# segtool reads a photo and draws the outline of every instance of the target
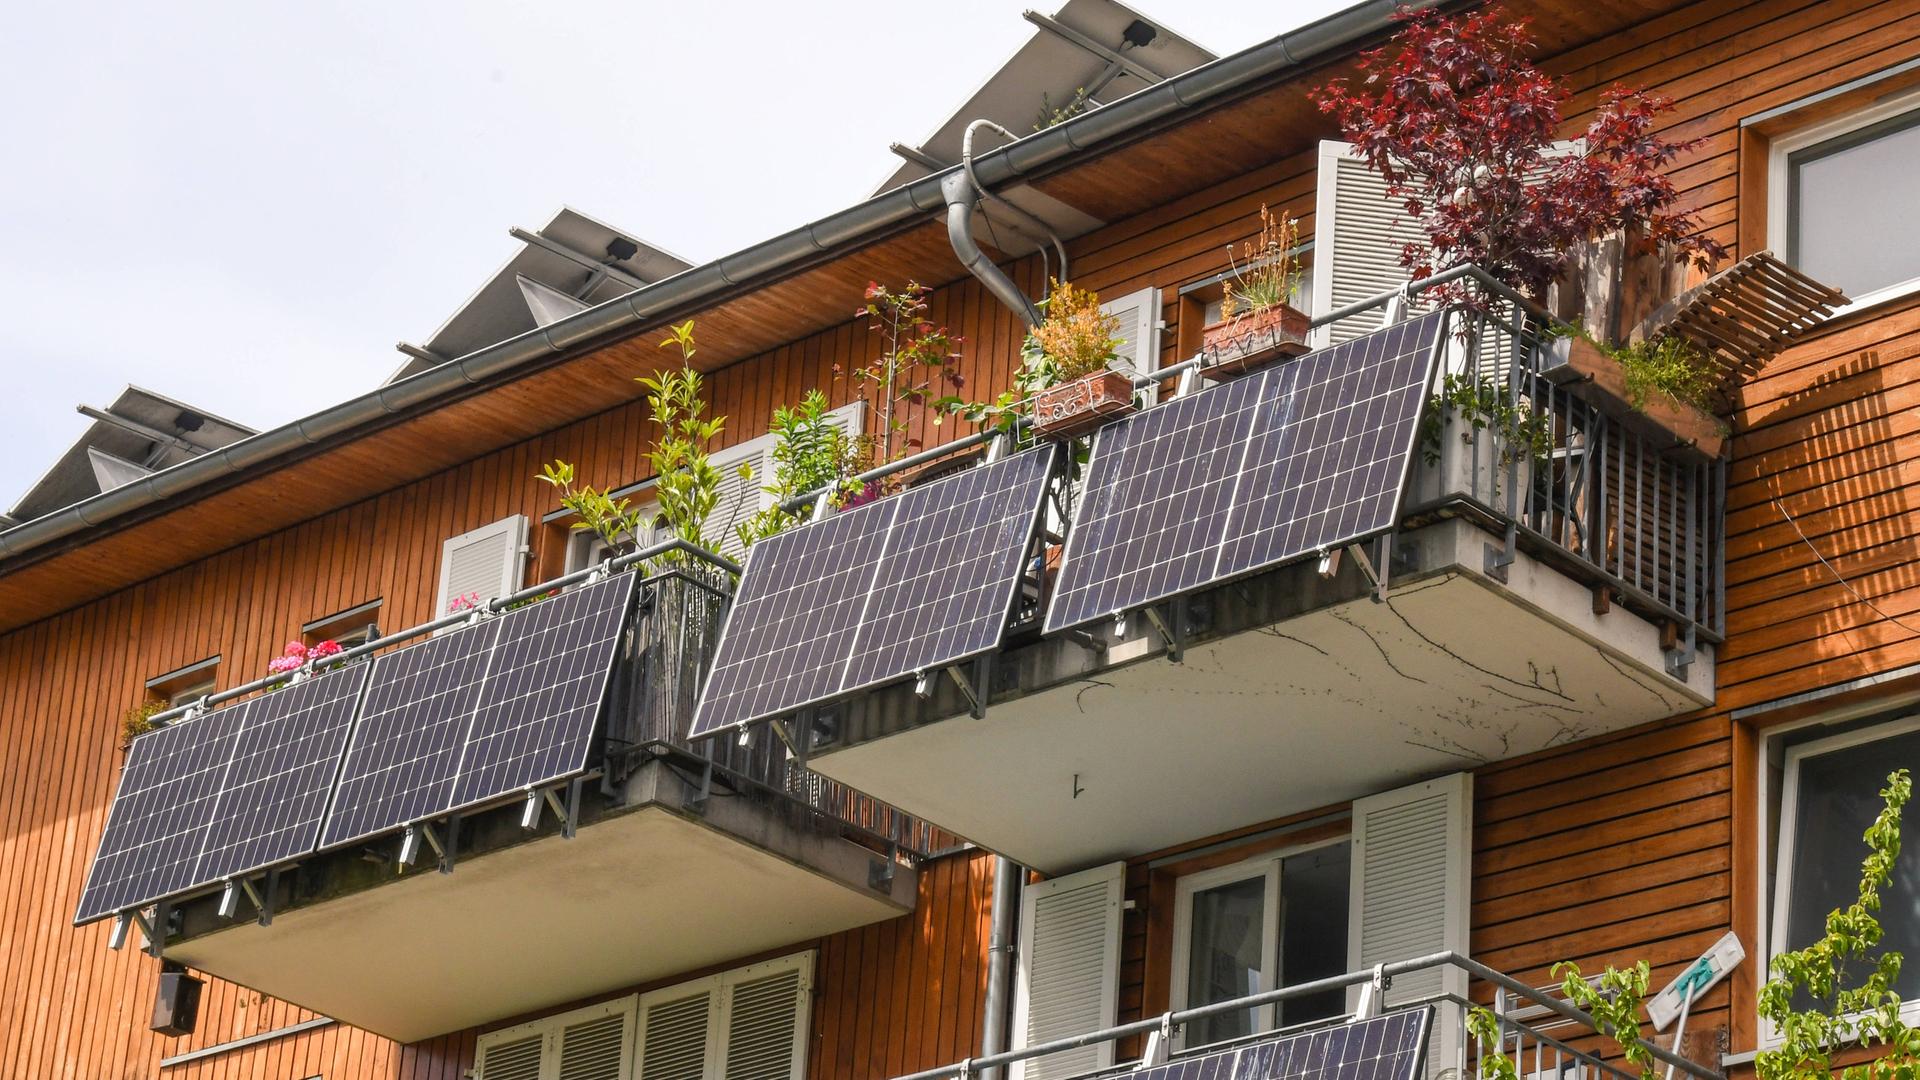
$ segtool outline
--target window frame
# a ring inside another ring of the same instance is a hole
[[[302,639],[309,647],[323,640],[333,640],[344,648],[350,648],[378,638],[378,615],[384,600],[378,597],[309,622],[302,626]]]
[[[1277,988],[1282,968],[1282,865],[1285,859],[1341,844],[1351,844],[1351,833],[1276,848],[1230,864],[1180,875],[1175,882],[1175,899],[1168,986],[1169,1010],[1179,1011],[1190,1007],[1188,1000],[1194,894],[1224,885],[1262,877],[1268,882],[1263,909],[1262,946],[1262,992]],[[1255,1020],[1255,1035],[1275,1031],[1279,1013],[1275,1003],[1259,1007]],[[1189,1044],[1184,1029],[1177,1033],[1173,1049],[1183,1051],[1205,1044]],[[1352,920],[1349,912],[1348,929],[1351,934]]]
[[[625,1013],[628,1019],[628,1030],[623,1051],[626,1063],[624,1080],[631,1080],[638,1073],[637,1036],[640,995],[630,993],[609,1000],[552,1014],[478,1035],[474,1047],[474,1060],[477,1066],[487,1048],[496,1043],[516,1041],[536,1035],[542,1038],[540,1073],[543,1077],[558,1071],[558,1037],[568,1027],[583,1022]]]
[[[1767,142],[1766,201],[1767,247],[1793,264],[1798,256],[1791,243],[1796,231],[1798,181],[1790,160],[1795,154],[1864,132],[1874,127],[1907,117],[1909,122],[1892,130],[1920,125],[1920,89],[1906,91],[1833,118],[1770,137]],[[1847,305],[1836,310],[1830,318],[1841,318],[1920,291],[1920,274],[1912,278],[1851,298]]]
[[[814,992],[814,952],[807,950],[646,991],[635,996],[635,1015],[630,1056],[629,1080],[639,1079],[645,1056],[648,1007],[654,1003],[678,1001],[700,991],[709,995],[708,1040],[707,1057],[702,1060],[702,1074],[712,1080],[724,1077],[727,1063],[727,1037],[732,1009],[731,988],[791,969],[800,973],[794,1047],[790,1080],[805,1080],[808,1062]]]
[[[1766,908],[1762,915],[1766,946],[1764,971],[1770,971],[1773,959],[1788,949],[1786,938],[1790,904],[1792,859],[1796,840],[1792,826],[1797,808],[1801,762],[1808,757],[1875,742],[1920,730],[1920,711],[1781,748],[1778,809],[1772,828],[1763,830],[1763,841],[1767,846],[1761,865]],[[1795,731],[1822,724],[1842,722],[1847,718],[1828,717],[1768,733],[1775,740]],[[1770,1022],[1761,1021],[1761,1043],[1770,1048],[1781,1044],[1783,1036]],[[1907,1023],[1920,1022],[1920,998],[1902,1002],[1900,1017]],[[1763,774],[1762,822],[1772,800],[1764,789],[1772,754],[1762,754],[1759,764]]]
[[[145,689],[150,696],[165,702],[167,708],[171,709],[190,704],[216,691],[222,655],[216,654],[146,680]]]

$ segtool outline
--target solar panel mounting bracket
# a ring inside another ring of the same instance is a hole
[[[869,888],[877,892],[885,893],[890,892],[894,880],[897,860],[897,845],[889,845],[889,849],[885,856],[870,859],[868,881]]]
[[[946,668],[947,673],[958,688],[968,704],[970,715],[976,719],[984,719],[990,690],[991,663],[992,653],[987,653],[973,660],[971,679],[959,664]]]
[[[256,907],[258,925],[263,927],[271,925],[274,913],[273,900],[276,895],[281,872],[277,867],[268,871],[264,894],[256,892],[251,882],[243,878],[243,887]]]
[[[1353,1023],[1378,1017],[1384,1012],[1384,993],[1391,985],[1391,977],[1386,975],[1384,962],[1374,965],[1371,979],[1362,988],[1355,1012],[1346,1022]]]
[[[1377,559],[1368,555],[1363,545],[1359,541],[1349,545],[1345,550],[1372,587],[1370,599],[1376,603],[1384,602],[1388,588],[1387,573],[1388,560],[1390,552],[1391,534],[1387,533],[1377,538],[1375,544]]]
[[[1174,663],[1183,663],[1187,623],[1187,597],[1177,596],[1167,603],[1168,611],[1164,617],[1157,606],[1149,606],[1143,610],[1148,622],[1166,639],[1168,659]]]
[[[1142,1069],[1153,1068],[1167,1063],[1170,1058],[1173,1045],[1174,1025],[1172,1019],[1173,1013],[1170,1011],[1159,1016],[1160,1025],[1157,1030],[1149,1032],[1138,1068]]]
[[[155,905],[151,922],[142,924],[142,928],[147,937],[146,953],[157,959],[162,957],[165,938],[169,932],[173,914],[172,905],[166,901],[162,901]]]
[[[1503,584],[1509,583],[1509,569],[1515,560],[1517,543],[1517,525],[1511,524],[1507,528],[1503,543],[1499,546],[1489,543],[1484,546],[1484,560],[1483,569],[1486,576]]]
[[[115,916],[114,923],[108,941],[108,948],[113,951],[120,951],[124,946],[132,928],[138,916],[137,912],[128,911],[119,913]]]
[[[715,764],[710,756],[705,763],[699,787],[696,793],[686,803],[686,808],[696,813],[704,814],[712,792]]]

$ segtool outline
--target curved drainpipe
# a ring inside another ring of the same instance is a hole
[[[1019,906],[1020,867],[1004,856],[996,856],[990,923],[988,978],[985,997],[981,1056],[996,1055],[1008,1049],[1008,1035],[1016,919]],[[982,1080],[1002,1080],[1004,1066],[995,1066],[982,1071]]]
[[[988,258],[975,241],[971,229],[975,200],[980,196],[966,171],[946,173],[940,186],[947,203],[947,226],[950,243],[960,263],[998,299],[1023,319],[1029,327],[1042,321],[1034,304],[1004,272]]]
[[[10,559],[213,482],[283,466],[281,458],[325,441],[351,437],[366,428],[464,394],[475,384],[523,375],[588,344],[682,315],[692,306],[713,302],[762,278],[789,273],[848,244],[869,242],[946,208],[950,232],[978,252],[966,230],[953,231],[957,198],[971,217],[973,181],[956,165],[744,250],[688,270],[549,325],[426,370],[284,426],[263,432],[0,532],[0,559]],[[1363,3],[1240,52],[1211,62],[981,156],[971,163],[981,185],[999,185],[1047,168],[1089,148],[1174,123],[1184,115],[1291,73],[1305,64],[1392,29],[1395,9],[1434,7],[1443,0],[1367,0]],[[1032,320],[1032,304],[1014,288],[1011,295],[994,294]],[[111,297],[100,315],[112,318],[120,309]]]

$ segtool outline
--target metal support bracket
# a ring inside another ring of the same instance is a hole
[[[562,819],[562,837],[571,840],[576,835],[585,780],[585,777],[577,777],[569,783],[565,809]]]
[[[1384,591],[1384,583],[1381,571],[1370,558],[1361,544],[1357,542],[1346,547],[1346,551],[1371,586],[1376,603]]]
[[[254,908],[258,916],[258,920],[261,925],[268,925],[271,921],[271,914],[267,903],[255,886],[251,879],[242,879],[239,883],[242,891]]]
[[[705,763],[699,788],[695,795],[687,801],[686,808],[694,812],[704,814],[709,799],[712,793],[714,770],[715,766],[710,757]]]
[[[1377,1017],[1382,1014],[1384,1007],[1384,994],[1391,985],[1391,978],[1384,974],[1384,964],[1375,964],[1370,981],[1362,987],[1357,1007],[1348,1023],[1356,1022]]]
[[[232,920],[236,914],[240,894],[239,883],[232,879],[228,879],[224,881],[220,899],[216,910],[219,917],[228,920]]]
[[[113,951],[120,951],[125,945],[136,917],[136,913],[130,912],[122,912],[116,915],[109,937],[108,944],[109,949]]]
[[[1156,1067],[1167,1063],[1171,1055],[1173,1041],[1174,1027],[1172,1020],[1173,1013],[1169,1011],[1160,1017],[1160,1027],[1148,1034],[1139,1067],[1143,1069]]]
[[[1689,679],[1690,667],[1696,655],[1697,647],[1696,628],[1690,624],[1678,643],[1664,652],[1664,666],[1667,674],[1683,682]]]
[[[450,873],[452,868],[451,858],[449,852],[430,823],[423,823],[420,827],[422,833],[434,852],[437,860],[440,873]]]
[[[173,910],[168,902],[163,901],[155,905],[151,923],[142,926],[148,938],[147,953],[157,959],[162,957],[165,939],[169,932]]]
[[[1183,663],[1184,653],[1187,609],[1185,597],[1177,597],[1168,604],[1169,612],[1164,618],[1156,607],[1150,606],[1143,609],[1148,620],[1167,642],[1168,658],[1172,663]]]
[[[566,803],[562,801],[557,790],[549,787],[543,793],[545,802],[562,824],[563,833],[570,832],[570,815]]]
[[[965,673],[961,665],[948,666],[945,670],[968,704],[969,714],[976,719],[984,718],[990,691],[989,679],[992,653],[977,658],[972,664],[973,670],[971,678]]]
[[[1492,544],[1486,544],[1484,548],[1485,555],[1483,569],[1486,576],[1503,584],[1509,583],[1509,569],[1516,559],[1517,537],[1517,526],[1509,525],[1502,545],[1497,547]]]
[[[1200,378],[1198,367],[1194,366],[1183,370],[1177,380],[1175,394],[1176,398],[1188,396],[1199,388]]]
[[[868,887],[876,892],[890,893],[895,876],[896,866],[895,848],[891,845],[886,856],[869,859]]]
[[[540,791],[533,789],[527,789],[520,822],[522,830],[532,830],[538,826],[541,814],[542,797]]]
[[[250,882],[245,885],[249,896],[254,900],[258,913],[257,924],[263,927],[271,925],[274,914],[274,904],[282,871],[278,867],[268,871],[263,893],[255,893]]]

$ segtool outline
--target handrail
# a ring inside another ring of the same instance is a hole
[[[1408,973],[1451,966],[1508,991],[1596,1032],[1601,1030],[1595,1017],[1564,1001],[1544,995],[1516,979],[1451,950],[1386,964],[1374,969],[1355,971],[1165,1014],[1017,1049],[970,1059],[950,1065],[899,1076],[893,1080],[946,1080],[964,1077],[979,1070],[1161,1030],[1165,1027],[1218,1015],[1241,1012],[1290,999],[1370,982],[1378,976],[1389,980]],[[1643,1042],[1643,1046],[1654,1058],[1702,1080],[1726,1080],[1725,1075],[1664,1048]]]
[[[489,599],[477,608],[450,614],[368,641],[321,660],[306,668],[272,674],[155,714],[149,721],[155,729],[166,726],[175,719],[288,681],[305,671],[318,672],[335,668],[399,642],[471,621],[479,616],[496,614],[506,607],[582,581],[596,575],[616,572],[629,566],[678,552],[737,576],[742,572],[738,563],[677,538],[614,559],[605,564],[568,573],[503,597]]]

